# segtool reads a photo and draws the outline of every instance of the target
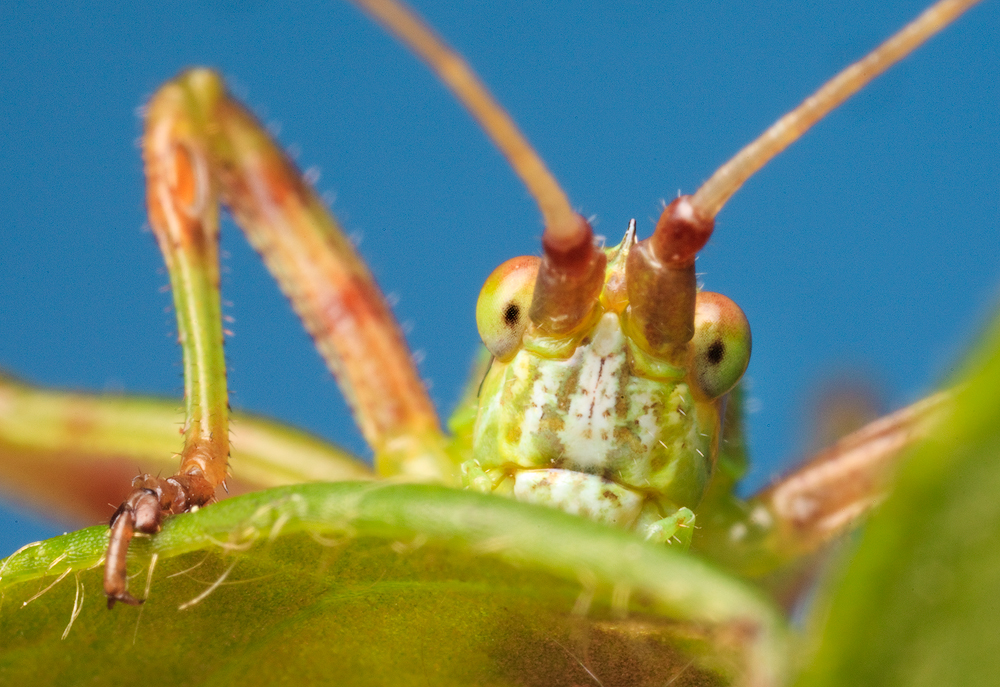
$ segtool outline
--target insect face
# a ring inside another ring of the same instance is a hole
[[[557,336],[540,327],[536,311],[541,286],[534,286],[539,266],[533,257],[506,261],[487,279],[476,310],[481,336],[495,358],[480,389],[473,457],[462,466],[470,486],[510,494],[520,499],[549,505],[628,527],[645,528],[680,509],[698,506],[714,464],[720,423],[718,399],[739,381],[750,357],[750,331],[745,316],[731,300],[719,294],[694,291],[693,256],[677,269],[654,257],[655,240],[664,238],[659,226],[653,238],[637,244],[634,220],[619,245],[605,250],[606,267],[589,315],[573,330]],[[669,236],[670,255],[692,240],[701,246],[707,233],[695,238],[686,224]]]

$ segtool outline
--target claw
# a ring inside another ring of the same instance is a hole
[[[132,605],[139,605],[145,601],[134,597],[127,592],[127,574],[126,563],[129,544],[135,533],[154,534],[160,531],[164,516],[187,511],[192,507],[204,505],[214,496],[214,489],[201,474],[184,474],[165,479],[144,474],[133,480],[133,491],[117,509],[110,522],[110,534],[105,563],[104,588],[110,611],[118,601]]]
[[[112,609],[117,600],[132,605],[139,605],[144,601],[131,596],[127,591],[126,557],[129,545],[136,530],[146,533],[154,533],[159,531],[162,518],[162,511],[156,493],[150,489],[140,488],[132,492],[117,510],[110,523],[111,530],[107,552],[104,579],[104,587],[108,600],[108,609]]]

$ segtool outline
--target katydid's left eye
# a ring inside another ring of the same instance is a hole
[[[699,292],[696,297],[695,320],[695,333],[691,343],[693,348],[693,371],[694,381],[705,396],[715,398],[723,395],[733,388],[743,375],[748,365],[751,352],[751,334],[748,321],[741,309],[730,299],[718,293]]]
[[[530,307],[540,260],[533,256],[524,256],[509,260],[500,265],[487,279],[480,293],[476,310],[477,327],[484,344],[497,360],[506,361],[513,357],[521,343],[522,337],[529,321],[528,312]]]

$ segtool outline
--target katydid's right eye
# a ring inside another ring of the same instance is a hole
[[[521,343],[524,332],[529,322],[528,314],[533,294],[540,259],[534,256],[524,256],[509,260],[500,265],[487,279],[480,293],[476,309],[476,318],[478,330],[484,344],[497,360],[506,361],[513,357]]]
[[[692,341],[694,359],[693,364],[694,381],[703,394],[709,398],[716,398],[730,391],[742,377],[748,365],[751,352],[751,334],[748,321],[742,310],[728,297],[713,292],[699,292],[696,297],[695,318],[695,332]]]

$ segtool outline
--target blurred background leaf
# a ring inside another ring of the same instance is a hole
[[[900,470],[893,494],[863,531],[847,568],[830,573],[827,588],[815,610],[814,624],[823,626],[822,641],[801,685],[896,685],[914,687],[949,685],[995,685],[1000,674],[1000,372],[1000,318],[985,334],[961,375],[952,413],[932,438],[921,444]]]

